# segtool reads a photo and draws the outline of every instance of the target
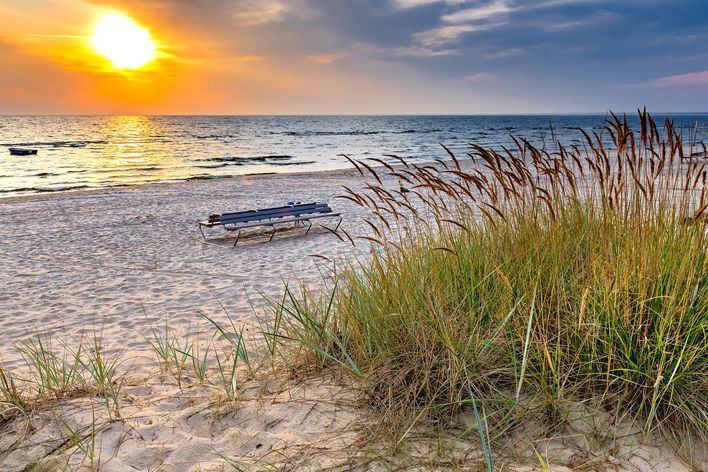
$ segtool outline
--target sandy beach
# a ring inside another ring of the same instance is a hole
[[[356,389],[346,379],[281,374],[252,377],[241,387],[238,402],[225,402],[211,386],[199,384],[186,373],[180,383],[163,371],[150,345],[153,331],[164,332],[165,325],[178,334],[214,332],[200,313],[225,324],[229,318],[254,334],[260,329],[256,317],[265,316],[263,296],[280,296],[286,281],[297,277],[311,285],[320,283],[321,256],[333,259],[367,255],[366,243],[355,247],[319,227],[305,237],[303,229],[282,230],[270,244],[262,231],[256,230],[233,249],[220,228],[213,230],[215,244],[204,244],[195,222],[211,213],[227,210],[275,206],[295,200],[328,202],[345,217],[341,228],[353,237],[364,232],[363,211],[346,200],[336,199],[344,185],[357,189],[364,181],[354,170],[312,174],[266,175],[7,199],[0,201],[2,308],[0,349],[5,367],[22,370],[22,359],[12,346],[37,335],[70,345],[81,337],[101,333],[106,354],[128,360],[123,366],[129,370],[121,395],[120,422],[111,417],[100,398],[64,399],[33,412],[30,431],[21,418],[7,424],[0,445],[0,463],[5,471],[21,471],[32,465],[49,470],[61,467],[90,470],[97,462],[102,470],[167,470],[171,471],[266,470],[274,463],[282,470],[388,470],[374,458],[388,452],[366,442],[367,430],[377,423],[367,407],[359,405]],[[689,470],[660,438],[638,439],[636,427],[627,424],[626,439],[611,441],[598,449],[582,440],[550,440],[544,444],[546,457],[557,460],[558,470],[573,470],[573,464],[597,464],[617,470],[685,470]],[[66,452],[67,430],[60,424],[69,424],[85,438],[95,438],[90,462],[86,450]],[[423,438],[416,447],[418,461],[413,470],[447,470],[446,465],[424,459],[432,445]],[[470,464],[484,465],[480,450],[463,448],[458,452]],[[518,451],[518,465],[509,470],[536,470],[526,451]],[[398,185],[398,181],[388,178],[386,185]],[[593,421],[605,421],[595,411]],[[582,414],[574,422],[584,424]]]
[[[305,278],[318,276],[316,253],[330,258],[352,255],[352,244],[341,241],[327,230],[315,226],[306,237],[302,229],[283,229],[267,244],[269,228],[257,228],[244,235],[236,248],[229,247],[235,236],[217,227],[207,232],[219,245],[205,244],[195,223],[212,213],[279,206],[291,201],[325,201],[344,214],[342,229],[353,235],[361,230],[361,215],[348,201],[334,198],[342,192],[342,185],[358,185],[357,173],[343,171],[317,174],[265,175],[72,193],[15,198],[0,200],[0,236],[3,242],[0,254],[3,316],[0,322],[0,354],[7,366],[15,367],[18,360],[9,348],[13,344],[39,332],[61,340],[81,332],[102,331],[106,348],[131,352],[131,358],[144,353],[151,327],[160,328],[167,323],[175,329],[204,321],[199,312],[218,320],[226,320],[225,312],[240,323],[252,323],[252,304],[260,305],[264,295],[277,296],[293,275]],[[333,228],[337,218],[318,221]]]
[[[359,181],[352,172],[342,171],[316,174],[266,175],[7,199],[0,201],[2,252],[0,256],[3,316],[0,322],[2,358],[5,368],[22,370],[23,362],[14,345],[38,336],[75,347],[81,337],[100,333],[106,354],[127,360],[121,368],[129,370],[128,407],[121,415],[135,418],[130,424],[109,428],[101,447],[104,455],[113,456],[100,470],[179,470],[223,470],[224,461],[217,456],[220,450],[235,456],[251,456],[246,463],[257,464],[255,458],[285,446],[307,449],[332,434],[334,425],[345,425],[352,421],[351,406],[328,404],[344,395],[339,384],[336,392],[322,380],[294,386],[254,386],[257,400],[246,402],[219,420],[223,427],[214,426],[214,392],[205,387],[184,390],[153,376],[161,370],[150,344],[153,330],[193,335],[213,330],[200,313],[224,324],[230,316],[236,326],[258,330],[255,316],[264,305],[264,296],[279,296],[287,280],[317,280],[322,258],[352,257],[355,248],[316,225],[306,237],[302,228],[280,230],[272,242],[267,242],[268,232],[256,229],[243,237],[236,248],[230,247],[234,237],[217,227],[210,232],[215,244],[205,244],[195,223],[209,214],[230,210],[279,206],[291,201],[327,201],[345,217],[341,228],[353,235],[361,228],[361,217],[348,202],[335,199],[344,185],[356,186]],[[20,470],[50,454],[62,435],[45,416],[45,424],[19,448],[15,442],[19,436],[4,433],[0,448],[0,462],[5,470]],[[52,417],[58,408],[81,425],[100,402],[88,399],[65,402],[50,409]],[[122,445],[128,436],[138,440],[138,448]],[[334,228],[336,218],[320,222]],[[232,446],[237,443],[246,448],[237,453]],[[82,458],[73,458],[73,466],[81,466]]]

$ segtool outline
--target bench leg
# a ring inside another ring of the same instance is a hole
[[[272,232],[270,237],[269,242],[272,241],[273,238],[276,232],[276,229],[274,225],[272,225]]]
[[[337,217],[339,218],[337,224],[334,229],[332,229],[323,224],[319,223],[317,224],[320,226],[332,232],[336,232],[341,224],[342,220],[342,218],[341,216]]]
[[[241,232],[241,231],[239,228],[237,231],[237,236],[236,240],[233,245],[232,247],[236,247],[237,244],[240,238]]]
[[[199,229],[202,236],[205,241],[207,240],[207,239],[203,231],[202,226],[201,224],[198,224]]]
[[[307,220],[307,221],[309,225],[305,234],[306,235],[307,235],[312,227],[312,222],[309,220]]]

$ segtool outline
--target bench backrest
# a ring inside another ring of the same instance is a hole
[[[309,214],[326,213],[331,213],[332,210],[327,203],[310,203],[306,204],[290,205],[287,206],[253,210],[225,213],[221,214],[219,221],[221,225],[244,223],[281,218],[298,217]]]

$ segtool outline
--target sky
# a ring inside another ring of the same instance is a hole
[[[708,0],[49,0],[0,0],[0,114],[469,114],[622,112],[646,106],[651,112],[704,112],[708,110]],[[97,51],[92,39],[96,26],[108,13],[127,16],[149,33],[156,52],[152,61],[137,69],[120,69]]]

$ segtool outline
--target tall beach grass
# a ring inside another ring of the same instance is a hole
[[[706,233],[707,208],[705,144],[688,140],[669,120],[659,126],[645,110],[639,113],[639,129],[631,129],[625,118],[612,116],[597,135],[578,131],[581,144],[566,147],[557,142],[538,147],[518,138],[515,148],[499,152],[473,145],[464,162],[448,151],[452,160],[419,167],[400,158],[398,167],[378,160],[379,168],[358,160],[351,162],[368,181],[364,193],[348,189],[342,197],[366,209],[371,233],[361,237],[372,244],[372,258],[337,271],[336,283],[317,289],[287,287],[283,298],[274,302],[274,319],[266,334],[286,360],[313,367],[342,369],[359,380],[372,405],[397,429],[397,445],[418,421],[448,418],[462,412],[473,412],[488,464],[492,464],[489,440],[505,437],[530,418],[562,426],[570,402],[598,405],[638,424],[646,432],[660,430],[688,447],[708,441],[708,263]]]

